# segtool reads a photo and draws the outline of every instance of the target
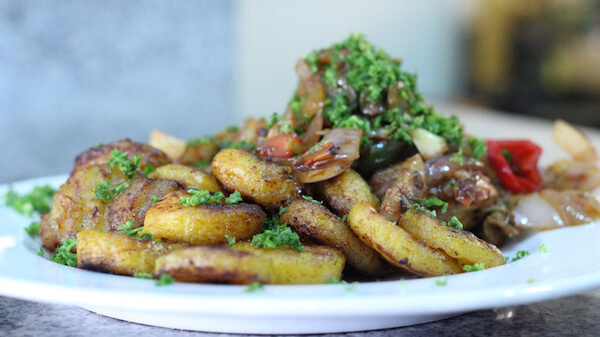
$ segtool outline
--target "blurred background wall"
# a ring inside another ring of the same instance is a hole
[[[234,55],[233,6],[232,1],[122,1],[118,0],[84,1],[2,0],[0,7],[0,183],[31,177],[70,172],[75,156],[91,146],[128,137],[138,141],[147,141],[150,131],[156,128],[188,138],[215,130],[232,121],[232,88]]]
[[[264,116],[283,111],[296,86],[295,62],[313,49],[326,47],[345,38],[352,32],[363,32],[371,42],[403,61],[403,69],[418,74],[419,86],[427,99],[435,101],[458,101],[464,104],[483,104],[492,108],[553,118],[560,117],[585,125],[600,125],[597,102],[600,95],[600,14],[597,0],[480,0],[368,1],[348,0],[316,1],[237,0],[215,1],[82,1],[0,0],[0,183],[33,177],[70,172],[75,155],[91,146],[127,137],[139,141],[147,141],[150,130],[159,129],[183,138],[210,135],[228,125],[242,123],[248,116]]]

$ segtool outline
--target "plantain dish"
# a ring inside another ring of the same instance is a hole
[[[68,180],[55,192],[51,203],[43,210],[39,230],[44,249],[51,252],[53,261],[93,271],[179,282],[241,284],[307,284],[355,281],[372,281],[412,277],[436,277],[501,266],[506,261],[498,247],[525,229],[549,229],[585,223],[600,217],[600,204],[592,194],[600,184],[596,150],[581,132],[564,122],[558,122],[554,136],[558,144],[572,153],[573,160],[558,162],[545,171],[537,169],[541,148],[528,140],[485,140],[468,135],[457,117],[442,115],[426,102],[417,87],[416,75],[403,71],[402,64],[368,42],[363,35],[357,34],[329,47],[310,52],[295,64],[299,83],[283,113],[266,118],[255,118],[212,135],[189,140],[153,130],[148,144],[122,140],[89,149],[78,155]],[[532,214],[543,204],[547,214]]]

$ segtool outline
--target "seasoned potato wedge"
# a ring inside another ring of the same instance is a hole
[[[377,251],[390,263],[421,277],[428,277],[460,273],[461,269],[457,261],[441,251],[428,246],[413,237],[400,227],[389,221],[369,205],[365,203],[357,203],[352,208],[348,216],[348,224],[360,239]]]
[[[317,183],[319,192],[330,207],[334,210],[337,215],[342,216],[348,214],[353,204],[360,202],[366,202],[376,209],[380,208],[380,201],[373,193],[370,187],[360,174],[351,169],[347,169],[345,172],[333,178]]]
[[[400,216],[404,211],[412,206],[413,198],[423,198],[427,189],[427,177],[424,163],[421,156],[418,154],[405,160],[400,167],[399,175],[392,186],[386,191],[384,200],[381,206],[380,213],[386,218],[391,221],[397,221]]]
[[[149,178],[155,179],[159,178],[173,180],[185,188],[193,188],[201,190],[207,190],[211,192],[216,192],[221,191],[221,187],[213,176],[199,169],[179,164],[169,164],[160,167],[150,174]]]
[[[157,259],[154,275],[167,274],[173,276],[177,281],[190,282],[206,282],[240,284],[248,284],[254,282],[273,284],[300,284],[323,283],[332,278],[340,279],[344,264],[344,256],[334,248],[314,246],[305,246],[305,250],[301,252],[285,248],[277,249],[263,249],[255,247],[247,243],[238,243],[230,247],[226,246],[196,246],[174,251]]]
[[[226,149],[219,152],[214,158],[212,164],[212,173],[225,189],[231,192],[238,190],[244,199],[249,199],[267,208],[275,209],[286,204],[290,200],[300,197],[300,186],[289,169],[280,165],[262,160],[256,156],[247,152],[236,149]]]
[[[143,169],[147,166],[151,165],[156,168],[171,162],[171,161],[164,152],[146,144],[134,142],[128,139],[127,139],[91,148],[76,157],[75,164],[72,174],[76,171],[85,167],[92,165],[106,164],[109,158],[111,158],[113,149],[117,149],[122,152],[127,153],[131,157],[139,155],[140,157],[140,168]]]
[[[107,202],[102,200],[93,200],[95,196],[94,190],[98,184],[105,180],[109,181],[110,186],[117,186],[124,182],[132,182],[118,170],[112,174],[107,165],[91,165],[75,171],[64,184],[60,186],[54,196],[52,204],[51,211],[42,218],[40,232],[44,247],[52,251],[60,244],[61,240],[73,237],[80,231],[86,229],[99,229],[110,231],[106,221],[106,211]]]
[[[132,228],[142,227],[147,210],[153,205],[153,196],[160,198],[171,192],[183,190],[176,182],[165,179],[142,179],[133,183],[114,198],[108,205],[106,212],[108,225],[112,231],[117,231],[121,229],[119,225],[124,224],[128,221],[133,221],[134,225]]]
[[[83,230],[77,234],[77,262],[78,268],[108,273],[124,275],[134,275],[134,273],[153,273],[156,259],[161,255],[184,246],[180,244],[174,244],[163,242],[159,242],[152,240],[141,240],[132,238],[124,234],[119,234],[102,232],[95,230]]]
[[[262,228],[266,215],[258,205],[243,203],[228,205],[209,204],[192,207],[182,205],[179,201],[179,197],[189,197],[190,193],[180,192],[174,192],[167,195],[164,199],[153,206],[147,211],[142,232],[151,234],[157,239],[164,239],[174,242],[180,242],[192,245],[217,244],[227,243],[226,235],[232,236],[240,240],[247,240],[259,232]]]
[[[470,232],[443,225],[440,221],[419,210],[409,210],[400,217],[397,224],[413,236],[431,247],[442,250],[450,256],[459,260],[460,263],[472,265],[476,263],[483,263],[486,268],[496,267],[505,263],[505,259],[499,249],[495,246],[480,239]]]
[[[322,244],[340,249],[346,257],[348,265],[367,275],[376,276],[384,274],[387,268],[385,263],[374,250],[359,240],[346,224],[324,206],[308,200],[298,199],[290,203],[283,214],[280,217],[280,223],[285,223],[290,225],[294,231],[302,235],[310,237]]]

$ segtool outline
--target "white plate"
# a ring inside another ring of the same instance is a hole
[[[528,250],[530,255],[514,263],[484,271],[439,278],[363,283],[352,285],[269,286],[255,292],[247,292],[245,286],[206,285],[177,283],[169,286],[156,286],[155,281],[97,273],[59,265],[38,256],[41,241],[29,237],[23,230],[32,220],[0,205],[0,294],[35,301],[77,305],[100,314],[128,321],[157,326],[203,331],[241,333],[317,333],[355,331],[396,327],[432,321],[470,311],[546,300],[600,288],[600,267],[592,250],[600,245],[600,223],[539,233],[523,238],[502,250],[506,257],[514,257],[518,250]],[[57,186],[65,180],[65,175],[26,181],[13,184],[14,189],[22,193],[30,191],[36,185],[48,183]],[[511,125],[515,137],[522,134],[531,124]],[[541,253],[537,250],[544,243],[548,248],[548,253]],[[0,195],[4,195],[9,186],[0,186]],[[476,115],[475,122],[479,117],[489,124],[489,118]],[[550,146],[548,141],[536,139],[545,146]],[[544,125],[545,133],[549,137],[549,127]],[[447,283],[443,286],[437,285],[438,280]]]

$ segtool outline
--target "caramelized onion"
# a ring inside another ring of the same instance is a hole
[[[295,176],[303,183],[311,183],[329,179],[340,174],[350,167],[354,160],[359,159],[359,149],[362,130],[358,129],[344,128],[338,128],[330,131],[325,135],[317,148],[308,151],[302,155],[293,167]]]
[[[539,230],[555,229],[563,227],[579,225],[589,223],[596,219],[600,218],[600,199],[589,192],[575,191],[559,191],[547,189],[540,192],[526,195],[520,200],[512,211],[512,216],[517,227]]]
[[[586,135],[576,128],[562,120],[558,120],[554,123],[553,140],[562,148],[577,162],[594,162],[598,161],[598,155],[593,145]]]

